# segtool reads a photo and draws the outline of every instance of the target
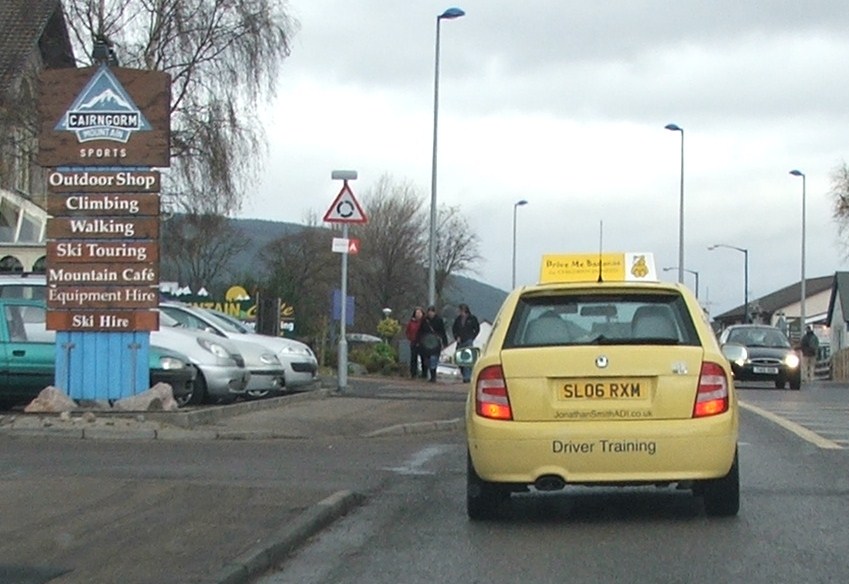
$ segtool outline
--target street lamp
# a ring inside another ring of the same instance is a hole
[[[514,203],[513,216],[513,236],[512,259],[512,285],[511,289],[515,288],[516,284],[516,245],[517,235],[516,237],[517,229],[517,207],[526,205],[528,201],[523,199]]]
[[[679,215],[679,248],[678,271],[678,279],[679,283],[684,283],[684,188],[684,129],[673,123],[665,125],[665,129],[672,131],[680,132],[681,136],[680,186]]]
[[[715,244],[708,247],[708,250],[714,250],[718,248],[726,248],[736,250],[742,252],[744,255],[744,323],[749,324],[749,313],[748,290],[748,249],[722,244]]]
[[[429,245],[428,292],[428,305],[435,305],[436,301],[435,282],[437,204],[437,143],[439,80],[440,34],[440,24],[443,19],[454,19],[464,16],[465,12],[459,8],[454,7],[446,10],[436,18],[434,94],[432,158],[431,197]]]
[[[699,272],[691,269],[684,268],[684,271],[694,275],[695,281],[695,295],[698,300],[699,296]],[[663,270],[665,272],[678,269],[675,267],[664,267]]]
[[[806,253],[806,175],[800,171],[795,169],[790,171],[790,174],[802,178],[802,213],[801,217],[802,223],[801,250],[801,276],[800,321],[800,335],[804,333],[806,322],[806,267],[805,267]]]

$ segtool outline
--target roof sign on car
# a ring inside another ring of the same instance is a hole
[[[619,253],[551,254],[544,255],[541,262],[540,283],[589,282],[636,282],[641,281],[654,282],[658,281],[654,258],[652,253],[623,252]]]

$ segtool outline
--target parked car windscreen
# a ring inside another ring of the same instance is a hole
[[[214,322],[221,324],[222,328],[231,332],[236,332],[244,334],[249,334],[254,332],[243,325],[237,320],[229,315],[210,309],[203,309],[204,312],[214,318]]]

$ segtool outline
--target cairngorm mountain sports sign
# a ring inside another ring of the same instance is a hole
[[[48,167],[115,166],[150,167],[169,167],[169,139],[170,77],[162,72],[100,66],[80,69],[62,69],[46,70],[40,75],[39,92],[40,135],[38,164]]]
[[[48,288],[46,328],[56,331],[55,386],[66,390],[73,399],[111,400],[131,396],[147,388],[149,380],[150,331],[158,330],[159,228],[161,176],[156,168],[170,166],[170,76],[164,72],[109,67],[105,64],[91,68],[46,70],[39,75],[39,164],[47,169],[48,211],[46,269]]]

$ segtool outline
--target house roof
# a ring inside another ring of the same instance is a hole
[[[71,67],[75,64],[68,33],[63,14],[60,0],[1,0],[0,5],[0,28],[3,32],[0,36],[0,95],[9,89],[13,82],[23,71],[29,57],[35,49],[39,51],[46,66],[52,68]]]
[[[844,311],[844,319],[849,315],[847,308],[849,305],[849,272],[835,272],[833,279],[833,285],[827,315],[827,322],[831,327],[833,311],[839,294],[840,303]]]
[[[773,313],[800,300],[801,292],[801,281],[800,281],[757,299],[750,299],[750,305],[758,304],[763,312]],[[815,278],[806,278],[806,295],[811,296],[829,289],[834,281],[834,276],[829,275]],[[715,320],[721,321],[742,318],[745,312],[745,305],[740,305],[722,314],[715,316]],[[846,291],[849,293],[849,286]]]

